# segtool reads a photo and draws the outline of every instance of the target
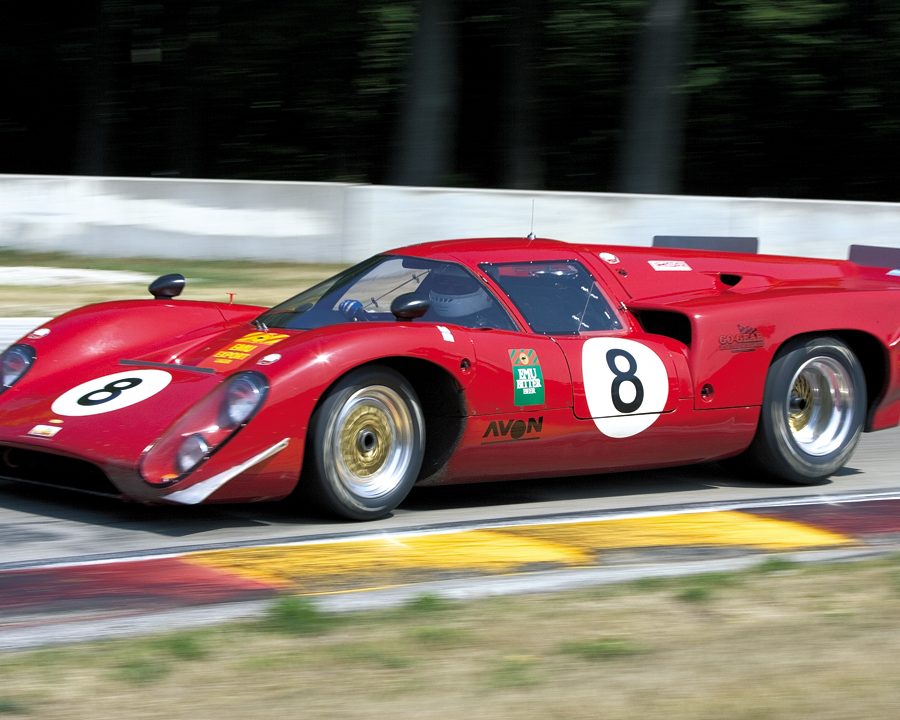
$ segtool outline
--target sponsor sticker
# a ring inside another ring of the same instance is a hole
[[[719,349],[723,351],[729,351],[733,353],[748,352],[756,350],[764,346],[764,339],[757,328],[755,327],[738,324],[736,333],[725,334],[719,335]]]
[[[272,353],[264,356],[257,361],[257,365],[263,365],[263,366],[272,364],[280,360],[282,356],[278,353]]]
[[[620,260],[616,255],[608,252],[602,252],[597,256],[602,260],[609,264],[619,264]]]
[[[679,260],[648,260],[648,262],[655,271],[662,272],[666,272],[691,271],[692,269],[687,262]]]
[[[48,438],[53,438],[62,428],[60,426],[37,424],[26,433],[30,436]]]
[[[481,444],[491,444],[517,441],[522,440],[535,440],[540,439],[543,422],[543,416],[537,418],[496,420],[490,422],[483,433]]]
[[[45,337],[50,334],[51,331],[50,328],[43,327],[37,329],[30,333],[27,337],[29,339],[39,339]]]
[[[514,384],[514,404],[518,406],[539,405],[545,403],[544,381],[538,355],[533,349],[509,349],[509,356],[513,372]]]
[[[444,341],[452,343],[456,341],[452,333],[447,327],[438,325],[437,328],[441,334]]]
[[[241,362],[289,337],[287,334],[256,331],[243,336],[234,341],[215,353],[201,364],[201,366],[229,365],[235,362]]]

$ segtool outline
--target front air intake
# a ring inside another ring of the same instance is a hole
[[[4,446],[0,446],[0,478],[5,479],[67,489],[94,494],[117,497],[121,495],[102,470],[94,464],[81,460],[39,451]]]

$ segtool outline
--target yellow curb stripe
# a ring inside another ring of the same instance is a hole
[[[377,578],[382,582],[395,574],[473,571],[503,573],[529,564],[576,565],[591,561],[591,555],[576,547],[558,543],[553,540],[510,535],[502,531],[473,530],[463,532],[293,546],[269,547],[207,552],[188,555],[185,560],[257,580],[283,586],[301,585],[319,587],[321,578],[352,577],[367,581]]]
[[[736,511],[705,512],[653,517],[602,520],[570,524],[544,524],[506,528],[506,532],[533,538],[552,537],[555,542],[595,550],[618,548],[638,548],[664,546],[739,546],[770,550],[785,550],[850,544],[854,542],[849,536],[793,521],[764,517]]]
[[[376,586],[395,585],[466,574],[506,574],[538,567],[599,565],[599,551],[617,549],[689,546],[736,546],[768,550],[787,550],[852,544],[850,537],[800,523],[731,511],[553,524],[538,524],[487,530],[452,531],[423,535],[399,536],[351,541],[202,552],[184,556],[186,561],[301,592],[334,592]]]

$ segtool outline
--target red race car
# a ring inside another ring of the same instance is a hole
[[[861,434],[900,423],[900,271],[862,267],[848,262],[668,249],[579,245],[532,238],[432,242],[387,252],[356,265],[273,308],[175,300],[185,282],[181,275],[164,276],[149,286],[156,299],[104,303],[71,311],[29,334],[0,356],[0,477],[156,503],[240,502],[278,499],[298,490],[332,513],[355,520],[385,516],[403,500],[413,485],[572,475],[676,465],[736,457],[765,476],[794,483],[813,483],[845,465]]]

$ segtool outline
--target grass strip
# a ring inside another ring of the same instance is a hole
[[[669,720],[717,718],[896,718],[900,702],[900,557],[811,567],[773,559],[754,570],[629,583],[554,594],[495,598],[463,602],[425,595],[402,607],[373,612],[329,615],[305,599],[283,598],[262,619],[197,630],[0,655],[0,714],[4,717],[64,717],[74,719],[121,715],[125,707],[129,718],[266,718],[305,717],[356,718],[400,715],[421,718],[665,718]]]

